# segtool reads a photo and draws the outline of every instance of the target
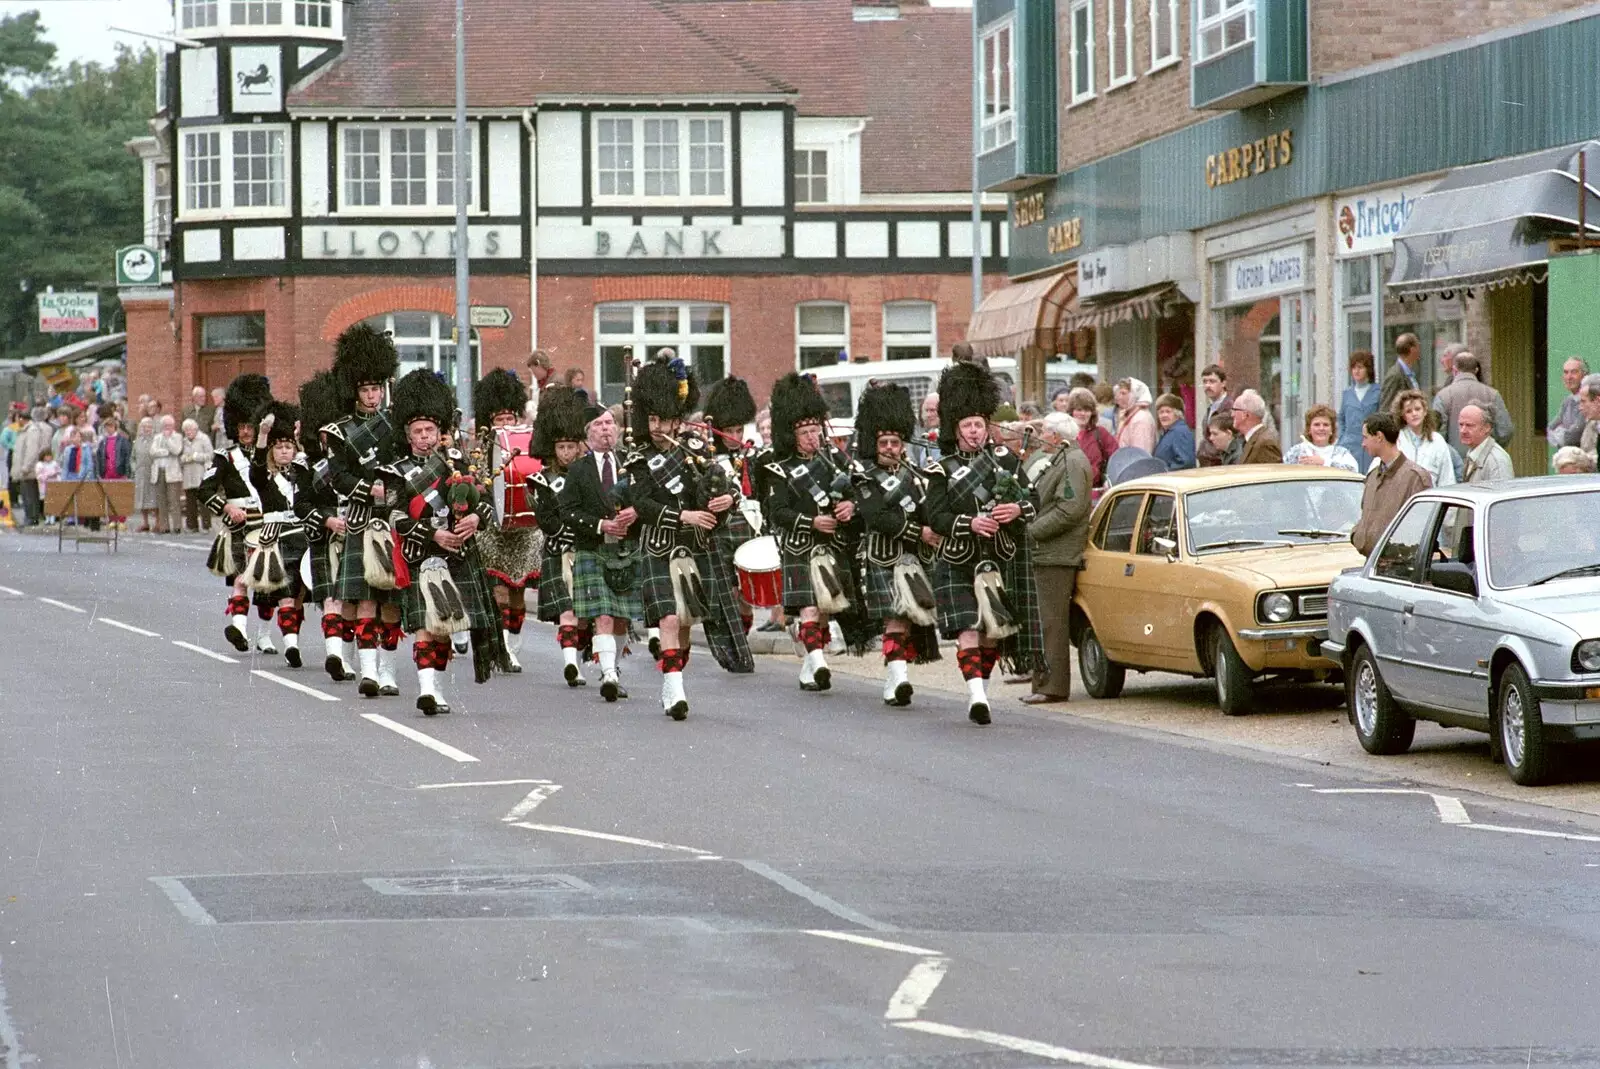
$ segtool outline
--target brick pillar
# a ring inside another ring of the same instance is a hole
[[[127,338],[127,392],[130,399],[145,394],[161,398],[172,411],[174,400],[181,404],[188,399],[184,385],[194,376],[184,365],[173,330],[172,311],[173,294],[170,289],[155,290],[124,290],[119,294],[124,309]]]

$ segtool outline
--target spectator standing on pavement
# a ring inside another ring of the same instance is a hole
[[[1430,408],[1423,393],[1418,390],[1405,390],[1397,396],[1390,412],[1400,428],[1398,446],[1408,459],[1428,472],[1434,486],[1449,486],[1457,482],[1453,452],[1441,434],[1437,433],[1439,417],[1437,410]]]
[[[1359,518],[1351,533],[1352,545],[1364,555],[1369,553],[1389,523],[1411,497],[1432,485],[1431,476],[1406,457],[1396,444],[1400,434],[1398,423],[1390,412],[1378,412],[1368,417],[1363,426],[1363,449],[1376,460],[1366,479]]]
[[[19,497],[19,487],[17,481],[11,474],[11,459],[18,435],[27,426],[28,418],[26,405],[21,402],[13,402],[10,407],[6,425],[0,429],[0,476],[4,476],[10,504],[12,520],[20,526],[17,516]]]
[[[1464,480],[1471,485],[1509,480],[1515,477],[1514,467],[1508,452],[1494,439],[1492,417],[1483,409],[1474,403],[1461,408],[1458,417],[1458,432],[1463,445],[1467,449]]]
[[[1214,363],[1202,370],[1201,385],[1206,405],[1198,424],[1203,431],[1202,440],[1197,446],[1197,461],[1200,467],[1217,466],[1224,462],[1210,441],[1209,430],[1212,419],[1221,414],[1231,414],[1232,399],[1228,392],[1226,371],[1220,365]]]
[[[95,479],[95,470],[92,446],[84,444],[80,430],[75,426],[71,426],[61,435],[62,449],[60,456],[58,478],[62,481],[89,481]]]
[[[1336,416],[1330,406],[1320,404],[1312,406],[1307,412],[1305,419],[1306,431],[1304,439],[1291,447],[1284,455],[1284,463],[1323,466],[1354,472],[1359,470],[1356,460],[1346,449],[1335,441]]]
[[[1139,379],[1125,378],[1117,384],[1113,396],[1118,411],[1116,435],[1119,447],[1133,447],[1142,449],[1147,453],[1153,454],[1158,436],[1157,424],[1151,411],[1152,399],[1148,386]]]
[[[1053,459],[1033,487],[1039,511],[1027,530],[1033,541],[1033,566],[1043,632],[1045,666],[1032,674],[1032,692],[1022,699],[1027,705],[1068,700],[1071,681],[1071,647],[1069,619],[1077,572],[1081,568],[1093,498],[1094,473],[1086,454],[1073,443],[1080,427],[1072,417],[1054,411],[1043,419],[1044,448],[1053,451]]]
[[[1597,468],[1596,456],[1584,453],[1579,447],[1570,445],[1559,448],[1552,458],[1552,471],[1556,474],[1564,475],[1573,474],[1591,474],[1596,472]]]
[[[211,389],[210,404],[212,415],[210,423],[201,423],[201,430],[208,434],[217,452],[226,452],[233,444],[227,439],[223,416],[223,402],[226,390],[219,387]]]
[[[1158,398],[1155,405],[1156,422],[1162,431],[1152,455],[1164,462],[1169,470],[1181,470],[1195,467],[1196,449],[1194,433],[1185,420],[1183,398],[1177,394],[1167,393]]]
[[[150,481],[151,466],[153,462],[152,448],[155,435],[155,420],[147,416],[140,419],[137,425],[137,435],[133,443],[132,463],[134,487],[135,509],[141,516],[140,532],[147,533],[152,530],[157,506],[152,485]]]
[[[208,426],[215,414],[210,405],[207,404],[207,395],[204,387],[198,385],[192,388],[190,402],[182,410],[181,417],[186,420],[191,419],[195,420],[199,425]]]
[[[1514,432],[1514,426],[1503,398],[1496,389],[1480,381],[1480,362],[1472,353],[1463,350],[1454,357],[1455,374],[1451,382],[1436,395],[1432,404],[1433,409],[1439,413],[1440,423],[1451,447],[1459,453],[1464,453],[1468,447],[1459,436],[1459,415],[1466,406],[1473,405],[1490,414],[1492,422],[1492,434],[1499,443],[1509,442]]]
[[[923,397],[920,407],[920,444],[922,448],[911,453],[912,462],[917,468],[940,458],[941,452],[938,444],[939,434],[939,398],[937,393],[931,391]],[[763,433],[768,444],[771,444],[770,430]]]
[[[1371,465],[1371,459],[1361,447],[1364,420],[1367,416],[1378,410],[1381,393],[1374,381],[1374,359],[1371,351],[1357,350],[1351,353],[1349,360],[1349,376],[1352,383],[1343,391],[1336,423],[1341,428],[1337,444],[1347,451],[1356,463],[1358,471],[1365,473]]]
[[[1584,421],[1581,427],[1569,444],[1575,444],[1584,453],[1594,456],[1600,448],[1600,373],[1592,373],[1585,376],[1580,384],[1577,396],[1580,414]]]
[[[1090,463],[1094,486],[1103,485],[1107,463],[1118,447],[1116,438],[1105,428],[1099,425],[1099,405],[1094,392],[1087,388],[1079,387],[1072,390],[1068,400],[1068,413],[1074,420],[1077,427],[1076,442]]]
[[[1412,333],[1403,333],[1395,339],[1396,359],[1383,379],[1378,407],[1380,411],[1391,412],[1394,399],[1407,390],[1421,390],[1416,372],[1420,359],[1420,347],[1416,335]]]
[[[211,512],[200,504],[199,487],[215,451],[208,436],[200,432],[200,423],[193,419],[185,419],[182,425],[183,446],[180,455],[184,496],[184,526],[187,531],[194,532],[201,530],[210,531]]]
[[[1239,463],[1244,464],[1267,463],[1280,463],[1283,459],[1282,445],[1273,428],[1267,425],[1268,415],[1265,401],[1256,391],[1247,389],[1239,394],[1233,402],[1232,413],[1235,433],[1241,436],[1244,443]]]
[[[40,455],[39,459],[34,466],[34,478],[37,484],[40,501],[44,498],[49,482],[60,479],[60,467],[50,449],[46,448]]]
[[[183,473],[181,460],[185,441],[177,430],[174,418],[168,415],[162,417],[158,430],[151,442],[151,467],[150,476],[152,491],[157,508],[157,529],[160,533],[173,534],[181,533],[183,504]]]
[[[1231,411],[1211,416],[1206,432],[1206,437],[1218,457],[1220,466],[1231,466],[1241,463],[1243,451],[1243,441],[1237,434]]]
[[[54,455],[49,409],[42,405],[33,409],[29,422],[17,433],[15,445],[11,453],[11,475],[18,488],[14,506],[19,503],[25,518],[24,526],[36,526],[42,521],[42,495],[36,471],[43,453],[48,452]]]
[[[1583,380],[1589,372],[1587,361],[1575,355],[1564,361],[1562,368],[1563,383],[1569,394],[1564,398],[1556,416],[1549,424],[1547,430],[1547,439],[1551,448],[1558,450],[1564,446],[1580,444],[1580,438],[1587,421],[1579,405],[1579,392]]]

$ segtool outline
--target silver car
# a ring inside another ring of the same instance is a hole
[[[1348,713],[1363,747],[1371,754],[1400,754],[1410,747],[1418,718],[1490,733],[1492,753],[1519,785],[1538,785],[1553,777],[1557,744],[1600,739],[1600,477],[1556,475],[1481,486],[1459,485],[1422,492],[1406,504],[1362,567],[1341,574],[1331,585],[1325,654],[1345,665]]]

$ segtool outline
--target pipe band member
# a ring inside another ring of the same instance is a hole
[[[497,517],[495,522],[478,533],[477,539],[501,622],[503,649],[499,667],[509,673],[520,673],[521,633],[526,614],[526,587],[539,581],[543,538],[537,526],[513,526]],[[512,431],[531,436],[532,430],[524,421],[529,392],[514,373],[498,368],[474,382],[473,405],[479,429],[475,452],[486,466],[508,465],[511,459],[497,448],[497,432]],[[485,485],[492,489],[493,472],[485,476]]]
[[[588,684],[581,671],[582,652],[591,647],[590,622],[577,616],[573,608],[571,577],[574,565],[575,533],[562,514],[559,499],[574,464],[586,451],[584,404],[569,386],[550,386],[540,392],[531,450],[542,463],[541,469],[526,478],[527,485],[534,496],[534,510],[543,539],[538,586],[538,619],[557,625],[557,640],[562,653],[564,679],[570,688]]]
[[[346,524],[341,499],[331,483],[327,428],[353,407],[353,398],[346,396],[343,384],[331,371],[322,371],[300,386],[300,445],[304,456],[294,469],[298,483],[293,509],[304,525],[308,542],[310,586],[305,599],[321,605],[325,671],[335,683],[356,679],[355,620],[345,618],[342,604],[334,593],[340,558],[346,550]]]
[[[250,467],[250,482],[261,505],[262,517],[246,561],[244,580],[255,593],[275,600],[277,624],[283,639],[286,663],[296,669],[303,665],[298,636],[304,617],[305,588],[301,578],[301,563],[308,546],[304,523],[295,510],[298,488],[300,409],[284,402],[270,401],[255,416],[259,444]]]
[[[248,617],[252,596],[241,575],[247,552],[245,535],[260,522],[261,504],[248,478],[257,443],[256,413],[273,400],[268,379],[261,374],[247,373],[235,377],[226,388],[223,404],[224,433],[231,446],[215,453],[199,487],[200,502],[221,521],[221,529],[213,545],[207,567],[224,578],[231,591],[227,604],[224,637],[238,652],[249,650]],[[277,652],[264,626],[257,645],[262,653]],[[264,596],[255,599],[263,620],[271,618],[272,601]]]

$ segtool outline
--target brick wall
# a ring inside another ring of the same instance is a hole
[[[177,347],[173,332],[172,303],[170,297],[142,298],[124,292],[122,298],[127,336],[127,386],[130,399],[145,394],[162,399],[167,411],[174,411],[174,402],[183,397],[186,387],[177,356]]]
[[[1357,0],[1339,5],[1311,3],[1312,69],[1315,77],[1335,74],[1461,38],[1470,37],[1589,5],[1593,0],[1406,0]]]

